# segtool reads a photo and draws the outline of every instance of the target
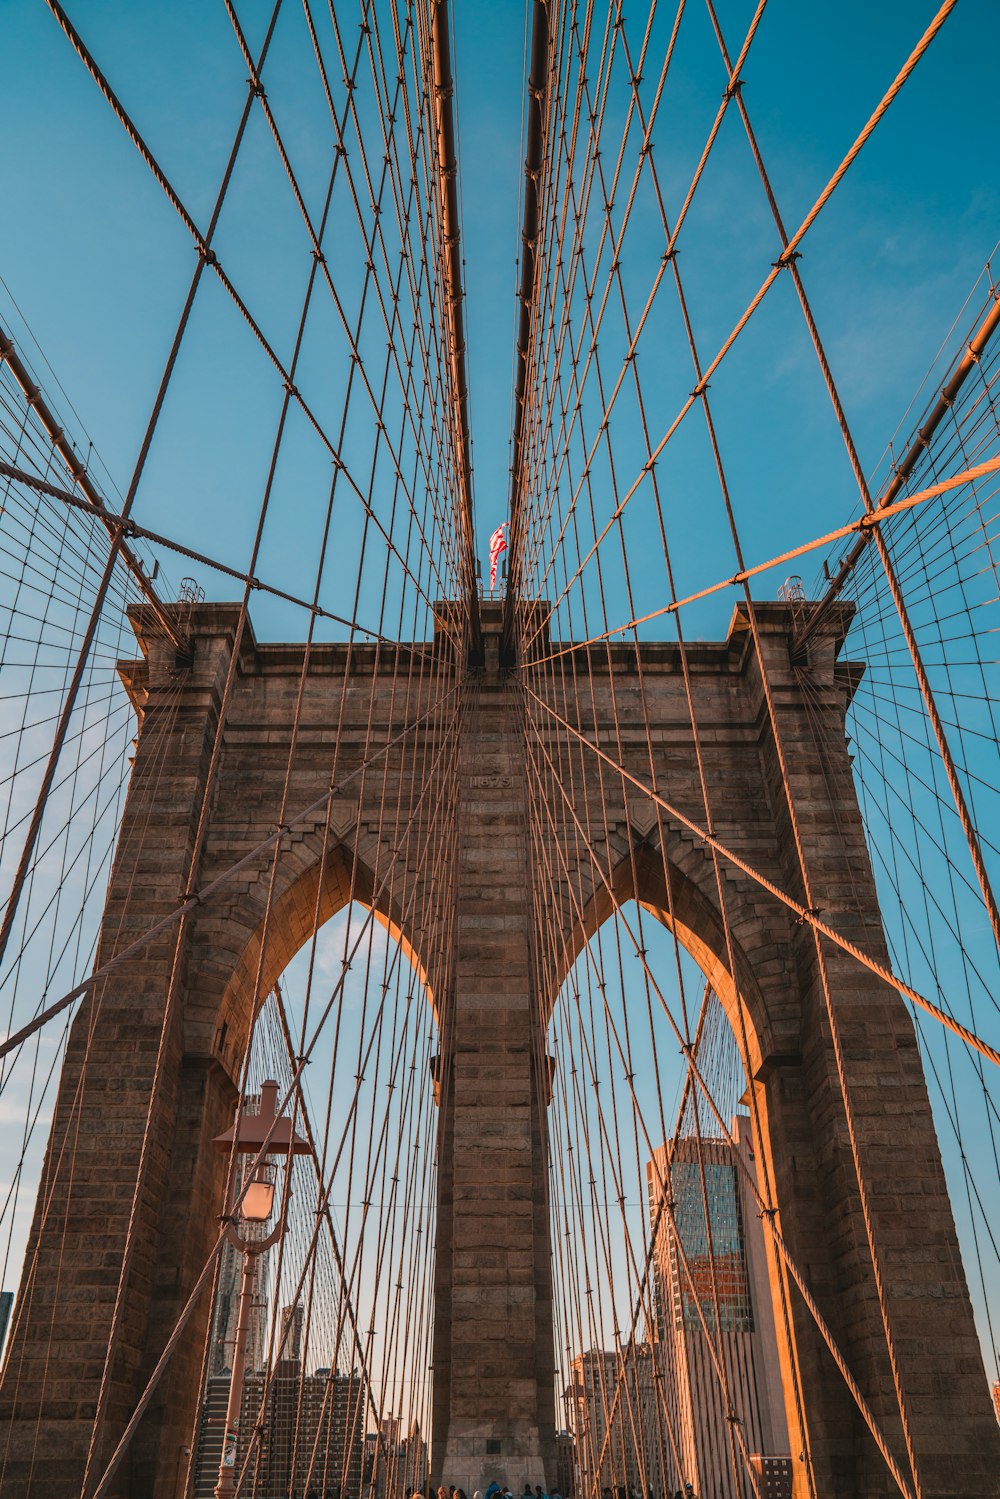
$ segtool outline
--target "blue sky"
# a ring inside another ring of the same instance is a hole
[[[115,479],[126,480],[194,259],[187,235],[42,3],[0,5],[5,54],[0,271]],[[998,24],[994,7],[974,1],[960,5],[808,238],[802,268],[866,464],[874,465],[998,235],[998,188],[985,164],[995,124],[988,89],[969,85],[969,66]],[[505,513],[521,166],[522,5],[457,5],[455,30],[479,545]],[[787,223],[797,224],[932,14],[930,4],[809,6],[776,2],[767,10],[744,73],[746,95]],[[139,519],[231,557],[248,525],[281,390],[215,287],[203,295],[138,506]],[[743,512],[748,549],[767,548],[780,524],[782,539],[801,540],[843,517],[854,498],[788,287],[781,284],[761,310],[719,378],[719,419]],[[94,0],[75,19],[196,220],[204,225],[244,92],[246,75],[221,6],[189,3],[121,5]],[[776,254],[773,233],[737,122],[722,132],[693,215],[685,264],[693,316],[705,348],[714,347]],[[262,120],[254,122],[220,233],[220,254],[280,352],[288,354],[308,249]],[[325,169],[330,130],[322,121],[300,10],[290,6],[281,19],[269,65],[268,94],[314,204]],[[677,164],[677,189],[701,145],[725,79],[699,7],[688,6],[658,132]],[[678,517],[675,546],[694,573],[714,575],[694,529]],[[698,498],[701,459],[678,442],[677,479]],[[264,544],[274,576],[286,581],[296,566],[279,536]],[[293,615],[257,608],[261,633],[299,634]],[[740,37],[751,7],[730,2],[719,13],[731,37]],[[241,10],[250,39],[260,34],[263,4]],[[305,454],[295,477],[314,484],[319,463]],[[705,630],[724,628],[728,600],[705,618]]]

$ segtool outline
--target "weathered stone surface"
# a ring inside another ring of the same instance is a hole
[[[404,855],[393,883],[376,893],[419,795],[431,791],[417,818],[433,828],[437,787],[426,787],[436,742],[416,756],[400,748],[337,797],[325,857],[322,815],[289,838],[276,881],[268,945],[261,956],[269,861],[245,870],[190,919],[179,954],[181,1008],[164,1046],[145,1191],[134,1224],[135,1250],[98,1459],[111,1452],[209,1251],[221,1206],[221,1167],[209,1141],[230,1122],[252,1006],[321,922],[353,898],[376,904],[424,974],[440,1026],[450,1028],[451,1071],[433,1078],[441,1109],[434,1352],[433,1474],[472,1491],[490,1477],[553,1481],[553,1350],[545,1111],[550,1085],[543,1024],[570,962],[613,907],[605,883],[676,929],[734,1016],[736,990],[745,998],[754,1078],[782,1231],[904,1471],[906,1462],[811,934],[751,879],[723,864],[719,874],[733,948],[731,965],[712,860],[699,839],[518,695],[497,664],[498,615],[486,606],[487,671],[461,688],[467,699],[457,767],[461,839],[454,927],[441,903],[420,896],[425,867]],[[23,1297],[0,1396],[3,1495],[69,1499],[79,1488],[100,1381],[174,951],[171,935],[159,938],[106,981],[74,1024],[29,1250]],[[829,943],[823,949],[842,1039],[925,1499],[971,1499],[995,1493],[1000,1453],[913,1028],[899,997]],[[101,962],[176,906],[185,878],[237,612],[229,605],[196,610],[194,667],[178,680],[168,659],[130,665],[124,673],[145,713],[100,946]],[[842,731],[850,673],[835,663],[836,640],[818,641],[809,667],[791,669],[784,607],[761,606],[764,649],[816,901],[833,926],[884,962],[887,955]],[[525,671],[527,682],[585,735],[699,825],[705,814],[677,649],[672,645],[594,647]],[[688,658],[715,833],[779,886],[799,896],[800,878],[756,660],[739,613],[725,642],[692,644]],[[433,682],[406,671],[410,647],[314,647],[288,804],[293,813],[327,789],[333,755],[341,778],[425,709],[457,666],[439,643]],[[256,645],[248,635],[241,651],[200,881],[214,878],[271,831],[278,819],[302,647]],[[795,1289],[789,1294],[794,1351],[807,1404],[804,1428],[788,1395],[797,1495],[806,1495],[804,1453],[809,1452],[822,1498],[894,1493],[880,1456]],[[119,1495],[179,1496],[196,1405],[208,1306],[198,1306],[120,1471]],[[543,746],[568,789],[560,820],[529,847],[526,807]],[[555,969],[534,945],[535,857],[557,874],[543,899]],[[575,816],[592,846],[572,836]],[[430,923],[410,930],[408,910]]]

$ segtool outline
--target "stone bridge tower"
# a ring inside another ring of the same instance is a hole
[[[467,703],[449,775],[457,774],[461,836],[451,988],[439,987],[445,926],[409,931],[396,893],[376,878],[389,865],[395,828],[382,816],[389,784],[400,820],[428,788],[390,749],[377,776],[360,775],[334,804],[326,849],[316,825],[297,825],[280,864],[260,986],[264,994],[313,929],[351,899],[374,903],[420,966],[448,1041],[452,1075],[435,1079],[441,1105],[434,1373],[433,1473],[472,1491],[496,1472],[513,1484],[554,1472],[553,1346],[545,1117],[550,1082],[539,1021],[556,997],[540,991],[533,959],[530,861],[525,812],[529,758],[515,677],[500,668],[500,610],[484,606],[485,670],[467,677],[442,628],[433,646],[313,648],[289,805],[305,808],[326,790],[338,703],[341,772],[361,765],[373,675],[375,724],[384,745],[428,703],[425,679],[405,703],[392,693],[400,659],[431,648]],[[581,746],[574,796],[603,807],[597,862],[560,850],[565,889],[550,918],[562,926],[570,959],[612,909],[607,885],[674,926],[731,1013],[738,989],[748,1009],[753,1078],[783,1234],[894,1451],[903,1447],[811,939],[781,905],[735,869],[725,874],[737,973],[730,972],[710,860],[700,842]],[[78,1494],[108,1338],[173,950],[169,932],[115,971],[74,1021],[28,1253],[33,1269],[0,1392],[3,1499],[67,1499]],[[899,996],[832,946],[827,955],[925,1499],[995,1494],[1000,1452],[913,1027]],[[214,1240],[223,1184],[211,1141],[231,1120],[261,951],[268,864],[266,857],[194,912],[186,928],[181,1008],[169,1039],[151,1143],[151,1167],[136,1219],[125,1318],[108,1394],[102,1454],[111,1453]],[[143,720],[100,946],[102,962],[177,906],[237,622],[235,605],[194,611],[192,664],[179,665],[136,624],[144,659],[121,668]],[[791,668],[785,606],[760,605],[761,631],[818,900],[830,924],[884,962],[887,956],[844,736],[844,715],[857,670],[836,660],[847,624],[842,612],[803,668]],[[784,889],[797,890],[797,876],[755,655],[739,610],[726,640],[688,648],[720,839]],[[557,711],[641,778],[651,773],[644,718],[651,720],[655,780],[672,805],[699,822],[701,804],[676,648],[653,644],[641,647],[642,683],[633,646],[587,648],[569,656]],[[200,881],[205,884],[267,836],[277,823],[302,646],[259,644],[244,634]],[[791,1289],[792,1344],[807,1407],[802,1418],[788,1395],[797,1496],[807,1493],[800,1454],[809,1451],[822,1499],[896,1492],[803,1302]],[[192,1429],[209,1307],[198,1306],[120,1469],[117,1492],[138,1499],[177,1499],[183,1488],[182,1450]],[[566,740],[535,718],[536,731],[557,761]],[[416,864],[404,871],[411,886],[426,876]],[[522,665],[528,686],[544,667]]]

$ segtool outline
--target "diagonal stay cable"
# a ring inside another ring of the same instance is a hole
[[[65,467],[86,496],[93,514],[102,522],[117,545],[117,552],[146,598],[162,629],[175,639],[175,643],[180,649],[184,642],[176,632],[177,626],[153,585],[140,560],[127,545],[121,532],[112,530],[112,518],[107,515],[103,497],[94,482],[86,465],[78,456],[22,361],[14,343],[0,326],[0,364],[7,365],[18,384],[27,404],[31,408]]]
[[[574,641],[555,651],[542,655],[532,655],[532,665],[537,666],[565,655],[611,639],[615,636],[657,619],[676,613],[685,606],[701,600],[730,587],[738,586],[752,578],[848,536],[859,534],[864,536],[879,525],[928,501],[1000,470],[1000,456],[972,467],[945,480],[913,493],[902,500],[866,513],[857,519],[765,561],[740,570],[723,580],[718,581],[682,598],[581,641]],[[4,465],[0,464],[0,473],[5,472]]]
[[[580,484],[587,480],[602,434],[606,429],[666,271],[676,253],[676,241],[703,174],[729,104],[738,91],[738,73],[746,59],[760,23],[766,0],[760,0],[749,26],[734,69],[686,193],[681,211],[661,260],[611,393],[605,403],[592,448],[586,455]],[[627,204],[617,236],[612,234],[611,261],[600,309],[592,325],[590,343],[581,374],[576,373],[585,334],[582,328],[575,352],[571,352],[574,394],[580,399],[597,354],[597,343],[613,279],[618,272],[621,251],[645,161],[653,162],[651,134],[663,94],[681,13],[677,14],[648,121],[640,117],[643,135]],[[594,269],[584,294],[588,309],[595,295],[603,244],[611,232],[610,205],[614,198],[632,115],[638,104],[635,80],[600,239],[594,251]],[[544,492],[550,497],[543,516],[539,514],[539,536],[542,520],[548,521],[563,466],[567,461],[572,424],[567,428],[568,413],[580,407],[564,403],[558,436],[548,444],[558,461],[549,483],[538,484],[539,499]],[[553,374],[558,375],[565,343],[571,332],[569,312],[578,263],[583,261],[582,229],[587,214],[585,205],[578,211],[579,225],[571,259],[572,269],[561,298],[564,310]],[[543,577],[547,575],[565,533],[565,520]],[[578,484],[569,511],[574,509],[581,490]],[[531,559],[532,567],[538,559],[540,540]],[[641,61],[632,79],[641,72]]]
[[[912,1499],[910,1488],[903,1477],[873,1414],[810,1290],[801,1269],[784,1242],[775,1224],[777,1208],[766,1200],[740,1151],[735,1151],[735,1157],[750,1186],[775,1247],[793,1278],[861,1413],[880,1449],[901,1493]],[[627,934],[649,982],[674,1032],[686,1060],[688,1078],[693,1078],[704,1095],[727,1143],[733,1147],[735,1143],[710,1088],[697,1064],[695,1047],[684,1037],[648,964],[640,939],[636,936],[588,838],[580,825],[578,816],[536,729],[538,744],[581,837],[591,866],[607,892],[617,919]],[[634,1088],[634,1076],[626,1064],[603,987],[599,985],[603,1004],[614,1034],[636,1116],[641,1121],[643,1112]],[[668,1196],[661,1179],[661,1199],[666,1202]],[[653,1147],[647,1133],[647,1146]],[[659,1177],[660,1166],[653,1165]],[[672,1210],[668,1201],[667,1207],[672,1219]]]
[[[420,173],[427,177],[427,164],[419,161],[411,138],[408,170],[401,165],[395,138],[395,121],[401,93],[405,94],[405,66],[400,55],[394,94],[390,100],[387,84],[378,106],[383,148],[381,179],[390,181],[400,239],[401,268],[405,270],[420,357],[420,367],[410,352],[404,361],[407,373],[404,379],[392,332],[393,325],[399,318],[399,287],[392,288],[390,298],[393,310],[390,318],[378,276],[374,276],[374,293],[380,307],[404,401],[405,422],[411,427],[432,505],[434,526],[447,544],[453,540],[455,531],[447,529],[446,518],[439,513],[436,493],[451,494],[452,482],[431,483],[426,455],[413,420],[411,395],[422,386],[427,396],[434,387],[439,400],[430,407],[431,429],[440,450],[446,448],[438,407],[448,408],[443,379],[446,357],[434,335],[441,316],[432,298],[427,249],[431,221],[421,238],[419,257],[414,250],[410,228],[411,217],[424,224],[420,201]],[[302,3],[323,91],[335,133],[334,147],[343,163],[345,179],[367,258],[371,261],[377,241],[386,270],[390,271],[390,253],[383,228],[382,185],[376,195],[354,88],[348,88],[343,120],[337,114],[323,53],[308,0]],[[345,134],[348,115],[354,127],[373,223],[368,228]],[[371,38],[378,30],[377,17],[366,2],[362,9],[361,39],[366,40],[375,77]],[[426,294],[429,312],[438,313],[428,336],[417,313]],[[342,70],[346,68],[346,57],[335,11],[331,7],[331,20]],[[407,17],[405,33],[412,31],[412,18]],[[413,261],[421,263],[416,277]]]
[[[579,731],[525,683],[521,685],[524,691],[577,740],[697,837],[705,846],[712,849],[762,887],[794,913],[798,920],[831,941],[891,987],[897,990],[931,1015],[1000,1067],[1000,1052],[946,1013],[875,960],[726,846],[712,833],[684,814]]]
[[[936,740],[939,753],[954,800],[996,940],[1000,946],[1000,912],[978,838],[974,818],[956,769],[907,604],[885,535],[879,529],[873,531],[874,546],[884,572]],[[785,259],[789,250],[782,216],[741,94],[739,101],[740,113],[784,250],[777,264],[786,263],[789,269],[866,514],[872,515],[876,509],[861,464],[857,448],[795,258]],[[706,1],[724,62],[728,65],[728,50],[711,0]],[[895,496],[903,486],[906,476],[897,476],[887,495]],[[866,545],[863,534],[853,549]]]
[[[188,895],[181,903],[103,965],[42,1011],[17,1032],[0,1042],[0,1059],[19,1046],[40,1028],[149,944],[158,935],[174,926],[188,909],[207,903],[234,876],[251,865],[300,824],[306,822],[324,808],[334,797],[434,714],[447,699],[461,689],[459,682],[424,712],[405,726],[394,736],[315,800],[264,839],[245,855],[204,886]]]
[[[254,91],[266,120],[310,241],[314,258],[332,299],[343,331],[349,343],[353,366],[357,370],[372,409],[378,429],[384,433],[383,402],[379,400],[369,378],[342,301],[334,283],[327,258],[322,249],[322,226],[318,231],[310,215],[276,120],[254,64],[253,57],[231,0],[224,1],[243,61],[251,71]],[[398,480],[402,484],[412,507],[414,502],[403,477],[400,457],[387,441],[387,450]],[[433,553],[414,510],[422,542],[429,556],[433,557]],[[399,357],[393,339],[391,352],[399,366]],[[433,564],[439,587],[445,587],[434,563]],[[412,410],[407,402],[407,413],[413,426]],[[343,158],[338,152],[335,164],[339,165]],[[414,428],[414,437],[419,436]]]
[[[373,628],[324,608],[314,601],[310,601],[264,581],[254,574],[247,573],[219,559],[197,551],[170,537],[140,525],[123,514],[105,511],[100,515],[104,522],[121,530],[124,535],[139,538],[166,548],[247,585],[251,589],[299,607],[321,618],[342,625],[371,639],[387,644],[395,644],[393,640]],[[93,506],[88,499],[52,484],[0,459],[0,475],[27,486],[40,493],[87,513],[93,513]]]
[[[281,1117],[294,1098],[303,1073],[330,1013],[343,988],[353,958],[375,916],[379,900],[394,874],[397,860],[418,822],[424,800],[433,783],[433,776],[428,774],[401,833],[394,843],[385,873],[373,893],[368,915],[362,924],[342,966],[342,970],[310,1040],[299,1058],[291,1079],[276,1109],[275,1116],[253,1160],[248,1162],[243,1185],[236,1192],[229,1211],[235,1215],[249,1190],[254,1174],[266,1158]],[[206,1284],[216,1259],[227,1239],[225,1223],[184,1306],[115,1449],[93,1492],[92,1499],[102,1499],[115,1473]],[[451,747],[451,735],[445,734],[434,758],[434,768]],[[451,697],[462,683],[458,683],[438,702],[437,706]],[[452,719],[461,718],[464,706],[460,701]],[[321,1220],[317,1216],[315,1233],[319,1230]]]
[[[210,266],[231,298],[279,376],[289,397],[298,407],[365,510],[367,515],[429,606],[432,601],[420,586],[334,444],[324,426],[294,383],[287,368],[273,347],[158,163],[62,6],[58,0],[45,0],[71,44],[194,240],[200,259]]]
[[[775,263],[675,416],[571,577],[552,605],[556,608],[595,554],[606,536],[616,524],[646,476],[710,382],[712,377],[731,350],[783,270],[790,264],[801,243],[955,7],[957,0],[945,0],[841,162],[788,242],[788,246]],[[535,632],[522,646],[527,650],[538,633],[537,625]]]
[[[66,735],[84,673],[104,611],[105,600],[114,579],[117,561],[125,545],[125,534],[120,530],[114,533],[71,678],[63,700],[61,715],[53,738],[49,756],[0,927],[0,961],[6,951],[17,910],[31,864]],[[200,258],[195,268],[152,405],[123,506],[122,518],[129,518],[158,425],[204,269],[205,259]],[[202,243],[207,256],[209,252],[230,185],[248,121],[252,96],[248,93],[221,178],[205,238]],[[282,0],[276,0],[261,47],[260,67],[268,54]],[[70,466],[75,478],[86,491],[88,479]],[[34,401],[36,412],[40,412],[39,400]],[[102,497],[94,490],[98,503]]]

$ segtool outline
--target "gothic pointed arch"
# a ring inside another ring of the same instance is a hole
[[[439,1022],[440,1018],[430,976],[410,932],[402,902],[378,875],[378,840],[363,833],[328,844],[320,829],[302,840],[292,856],[282,859],[273,891],[269,896],[270,863],[257,872],[251,884],[231,897],[210,934],[212,948],[196,933],[190,954],[191,982],[185,1018],[185,1043],[189,1046],[211,1034],[219,1059],[232,1076],[237,1076],[256,1011],[295,956],[327,922],[352,903],[369,908],[411,964]]]
[[[788,1051],[789,1037],[779,1038],[780,1017],[775,1021],[766,986],[755,972],[755,953],[738,938],[731,919],[727,941],[726,922],[719,907],[715,876],[709,852],[665,826],[660,831],[654,818],[644,831],[637,831],[632,817],[610,844],[615,860],[608,878],[595,880],[593,892],[570,930],[564,950],[564,958],[550,1009],[566,976],[584,948],[615,909],[632,900],[675,935],[681,946],[690,954],[721,1001],[735,1032],[739,1034],[738,1010],[742,999],[751,1073],[757,1074],[767,1058]],[[774,952],[769,949],[766,959],[773,970]]]

